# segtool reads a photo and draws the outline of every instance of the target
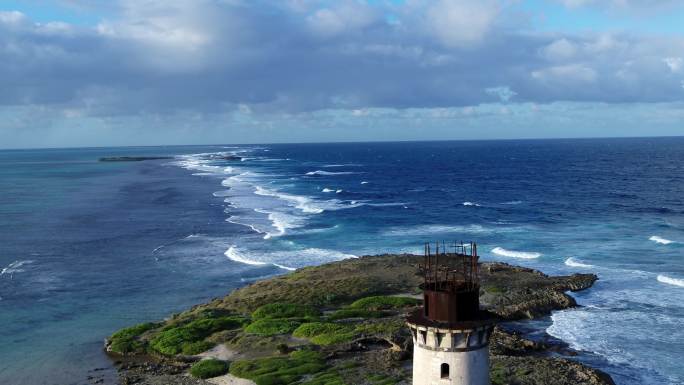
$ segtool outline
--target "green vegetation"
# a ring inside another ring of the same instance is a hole
[[[507,384],[507,372],[506,368],[502,364],[498,362],[494,362],[490,368],[490,379],[492,385],[503,385]]]
[[[360,299],[352,303],[349,307],[353,309],[378,310],[389,310],[418,305],[421,301],[417,299],[409,297],[387,296],[373,296]]]
[[[265,336],[290,333],[298,327],[299,327],[302,321],[298,319],[261,319],[252,323],[245,328],[245,332]]]
[[[353,339],[356,334],[352,326],[334,323],[313,322],[300,325],[293,333],[293,336],[303,338],[308,338],[312,342],[318,345],[330,345],[349,341]]]
[[[336,311],[326,318],[330,321],[353,318],[362,318],[366,319],[371,318],[381,318],[387,315],[384,312],[371,310],[344,308]]]
[[[229,317],[209,318],[201,318],[179,326],[173,325],[168,325],[150,341],[151,348],[160,353],[167,355],[173,355],[188,352],[195,352],[200,348],[208,346],[207,344],[197,344],[217,331],[236,329],[242,327],[246,321],[244,317],[234,316]]]
[[[367,377],[367,379],[374,385],[391,385],[395,384],[400,380],[395,378],[381,374],[374,374]]]
[[[217,377],[228,373],[229,369],[229,365],[227,362],[215,359],[208,359],[197,362],[193,365],[190,370],[190,374],[194,377],[202,379]]]
[[[323,358],[320,353],[308,350],[303,350],[290,353],[288,357],[275,357],[233,362],[230,366],[230,373],[238,377],[250,379],[258,385],[285,385],[298,383],[304,375],[315,374],[323,371],[326,366]]]
[[[491,285],[487,285],[489,286],[485,286],[484,289],[486,292],[494,294],[499,294],[504,293],[507,291],[505,289],[499,286]]]
[[[139,341],[138,337],[145,332],[160,326],[156,323],[143,323],[127,328],[123,329],[117,332],[110,337],[110,349],[114,352],[121,354],[140,353],[145,350],[145,346],[143,342]]]
[[[256,320],[263,319],[299,318],[314,318],[319,316],[320,312],[315,308],[311,306],[291,303],[272,303],[261,306],[252,313],[252,318]]]
[[[346,385],[336,368],[331,368],[327,370],[316,374],[310,379],[302,384],[304,385]]]
[[[360,324],[355,328],[356,332],[360,334],[370,335],[385,336],[391,336],[399,332],[405,327],[404,319],[392,319],[388,321],[367,323]]]
[[[185,355],[194,355],[199,354],[208,350],[214,347],[215,345],[214,343],[207,341],[196,341],[198,342],[184,343],[182,346],[182,353]]]

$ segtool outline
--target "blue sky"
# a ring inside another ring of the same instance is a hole
[[[7,0],[0,3],[0,143],[0,148],[215,143],[512,138],[684,135],[684,3],[672,0],[336,0],[108,0]]]

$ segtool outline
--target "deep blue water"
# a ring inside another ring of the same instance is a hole
[[[582,307],[557,313],[532,325],[586,352],[579,358],[610,373],[618,384],[680,384],[684,382],[684,261],[684,138],[567,140],[162,147],[0,151],[0,325],[0,384],[83,384],[93,374],[114,378],[113,370],[91,371],[110,367],[101,350],[102,339],[117,328],[139,322],[159,319],[256,279],[298,267],[366,254],[406,251],[419,253],[425,240],[477,240],[483,260],[498,260],[537,268],[548,273],[596,272],[601,279],[593,289],[575,295]],[[97,163],[98,157],[119,155],[171,155],[176,159],[125,163]],[[217,155],[243,155],[243,161],[222,160]]]

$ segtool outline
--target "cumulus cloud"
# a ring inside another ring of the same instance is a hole
[[[676,73],[680,72],[684,63],[683,59],[680,57],[667,57],[669,58],[664,58],[663,61],[667,66],[670,70],[671,72]]]
[[[675,0],[552,0],[571,9],[574,9],[584,7],[592,7],[614,11],[637,11],[641,12],[646,11],[650,13],[664,11],[680,7],[682,6],[681,1]]]
[[[481,41],[491,30],[500,10],[498,2],[490,0],[473,1],[469,0],[439,0],[427,7],[426,20],[428,27],[443,44],[450,47],[456,47],[473,44]]]
[[[507,86],[500,86],[498,87],[492,87],[485,89],[486,93],[497,97],[502,102],[508,102],[513,97],[518,94]]]
[[[16,11],[0,12],[0,108],[39,107],[71,120],[137,116],[169,116],[182,112],[192,116],[225,116],[234,112],[254,117],[262,115],[300,116],[321,111],[344,109],[346,117],[368,118],[377,109],[429,109],[433,117],[455,107],[466,117],[474,106],[495,101],[539,104],[559,102],[654,103],[682,101],[681,78],[684,39],[680,36],[637,36],[633,34],[592,32],[570,33],[535,32],[510,2],[490,0],[409,0],[404,2],[296,0],[282,1],[198,0],[120,0],[109,4],[111,12],[95,25],[74,25],[61,22],[39,23]]]

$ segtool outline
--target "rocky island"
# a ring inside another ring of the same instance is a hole
[[[173,157],[165,156],[120,156],[116,157],[103,157],[99,158],[99,162],[136,162],[150,160],[158,160],[173,159]]]
[[[421,303],[418,269],[422,257],[411,255],[381,255],[350,259],[319,266],[302,268],[292,273],[259,281],[159,322],[141,324],[118,331],[105,341],[105,348],[115,361],[122,384],[160,385],[165,384],[215,384],[258,385],[297,384],[320,385],[382,385],[411,383],[411,335],[405,324],[405,316]],[[480,300],[484,307],[502,320],[530,319],[547,315],[552,311],[576,306],[574,299],[565,292],[590,288],[597,278],[592,274],[551,277],[535,270],[501,263],[482,263],[480,269],[481,283]],[[503,327],[497,327],[492,337],[490,348],[491,364],[490,372],[493,385],[513,384],[530,385],[609,385],[614,383],[607,374],[563,357],[573,355],[572,351],[529,340]]]

